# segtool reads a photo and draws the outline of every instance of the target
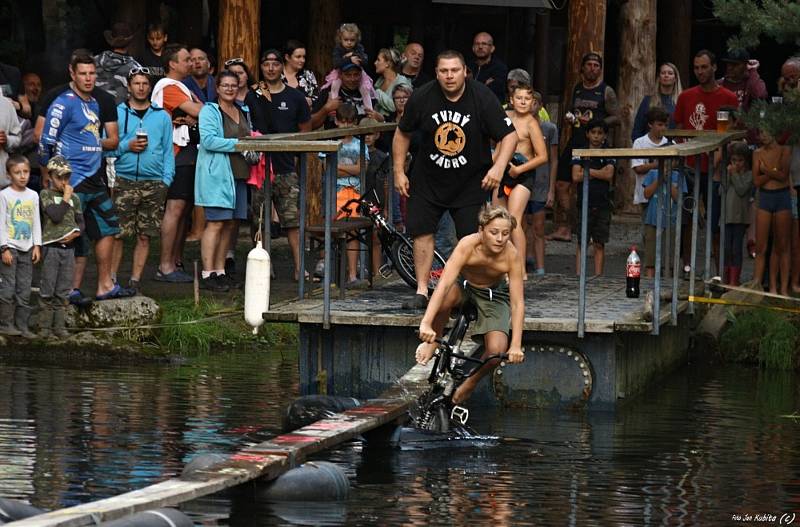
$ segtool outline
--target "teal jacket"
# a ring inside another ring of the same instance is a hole
[[[196,165],[194,196],[196,205],[207,207],[215,207],[231,209],[235,209],[235,187],[233,174],[229,159],[229,153],[235,152],[235,147],[238,142],[238,138],[225,138],[224,134],[221,109],[217,103],[206,103],[199,114],[199,124],[200,140]]]
[[[115,168],[117,176],[129,180],[139,181],[148,180],[161,180],[168,187],[174,179],[175,165],[172,141],[172,123],[169,114],[161,108],[152,104],[142,119],[126,103],[122,103],[117,106],[119,130],[119,145],[116,150],[104,153],[106,157],[116,157]],[[131,139],[135,139],[136,131],[140,128],[146,129],[148,136],[148,142],[146,150],[140,153],[133,153],[129,147]]]

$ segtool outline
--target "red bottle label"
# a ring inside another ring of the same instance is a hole
[[[626,274],[627,278],[640,278],[641,264],[626,264]]]

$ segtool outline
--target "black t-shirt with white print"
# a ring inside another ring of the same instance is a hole
[[[411,194],[442,207],[457,207],[478,204],[486,200],[486,193],[481,187],[481,182],[492,163],[490,145],[490,139],[498,142],[515,130],[512,123],[503,110],[495,95],[483,84],[467,79],[464,93],[455,103],[446,98],[438,82],[431,82],[414,91],[408,102],[403,116],[398,126],[405,133],[420,132],[421,140],[411,175]]]

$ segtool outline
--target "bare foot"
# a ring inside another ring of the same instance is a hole
[[[422,365],[426,365],[433,355],[436,349],[436,344],[422,343],[418,347],[415,354],[416,360],[418,364]]]

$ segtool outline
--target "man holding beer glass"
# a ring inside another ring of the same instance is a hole
[[[679,95],[673,118],[678,129],[713,130],[726,131],[732,116],[730,110],[739,107],[738,98],[734,93],[720,85],[716,79],[717,62],[715,54],[705,49],[697,52],[693,60],[693,69],[698,85],[685,90]],[[718,169],[712,174],[713,182],[710,211],[707,192],[709,172],[709,161],[707,155],[701,155],[701,177],[699,182],[693,181],[689,182],[689,194],[693,192],[693,184],[699,184],[701,200],[706,204],[706,221],[711,221],[714,234],[713,253],[716,264],[719,245],[719,220],[721,203],[719,194],[720,178],[720,159],[717,153],[715,165]],[[693,168],[696,159],[692,156],[687,159],[687,164]],[[686,233],[684,240],[691,239],[691,231]],[[690,270],[686,264],[684,270],[687,274]]]
[[[129,100],[118,105],[118,121],[120,129],[120,140],[118,149],[106,155],[117,158],[115,165],[116,174],[113,197],[118,214],[121,233],[115,238],[112,256],[112,278],[117,282],[117,275],[123,252],[123,238],[136,237],[131,275],[125,294],[131,295],[137,292],[148,253],[150,237],[159,236],[168,187],[174,178],[175,166],[172,144],[172,122],[168,113],[150,102],[150,72],[147,67],[133,68],[128,75]]]

